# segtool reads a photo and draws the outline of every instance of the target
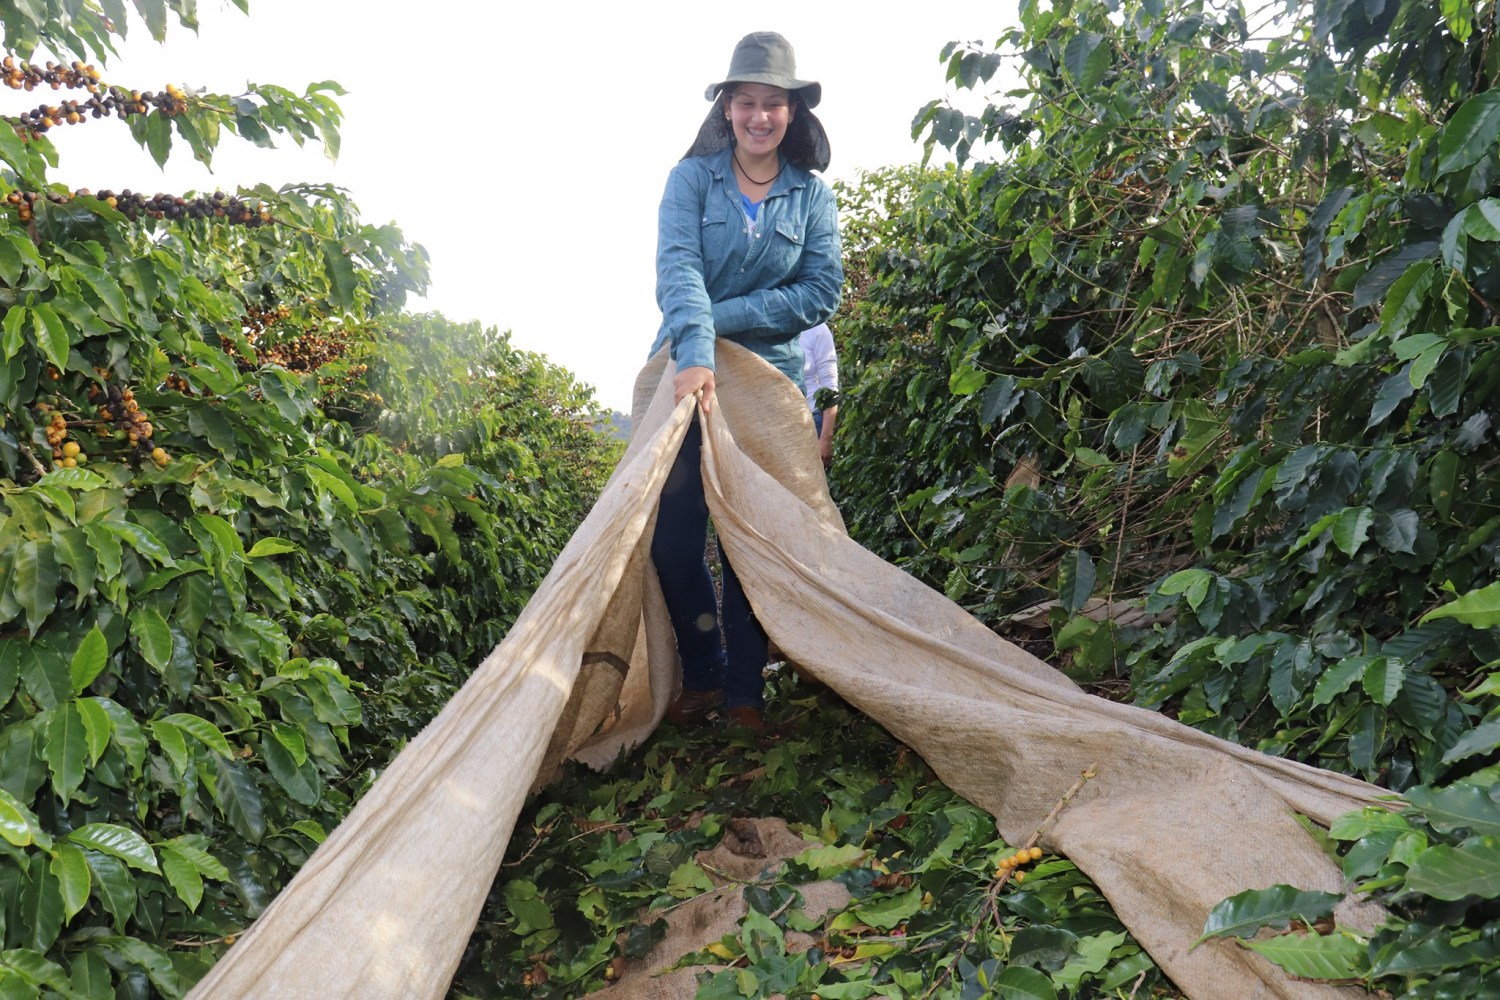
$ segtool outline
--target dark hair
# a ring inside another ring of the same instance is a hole
[[[830,158],[830,144],[821,123],[807,106],[800,91],[791,91],[793,115],[779,149],[786,160],[795,166],[807,170],[826,171]],[[694,142],[682,158],[702,156],[717,152],[734,144],[732,127],[725,115],[725,104],[733,95],[732,84],[720,91]]]

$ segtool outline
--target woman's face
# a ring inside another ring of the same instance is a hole
[[[781,144],[793,115],[790,91],[781,88],[757,83],[737,83],[728,101],[728,115],[739,150],[748,155],[766,155],[774,152]]]

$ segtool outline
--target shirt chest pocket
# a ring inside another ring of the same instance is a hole
[[[804,246],[804,229],[795,220],[777,220],[768,235],[770,241],[764,249],[764,266],[769,270],[785,276],[795,272],[799,265]]]
[[[701,217],[700,232],[700,244],[702,256],[706,266],[722,262],[728,253],[729,236],[727,222],[721,217],[717,218],[705,215]]]

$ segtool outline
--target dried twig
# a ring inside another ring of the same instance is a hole
[[[47,475],[47,470],[36,457],[29,445],[23,444],[19,446],[19,450],[31,463],[35,471],[39,477]]]
[[[502,868],[516,867],[526,862],[556,825],[557,819],[536,830],[536,835],[530,845],[520,858],[515,861],[503,863]]]

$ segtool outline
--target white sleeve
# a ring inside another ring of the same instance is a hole
[[[805,368],[812,376],[806,387],[808,398],[812,399],[818,389],[825,388],[838,392],[837,358],[831,332],[826,323],[816,326],[804,332],[801,337],[802,346],[807,358]]]

